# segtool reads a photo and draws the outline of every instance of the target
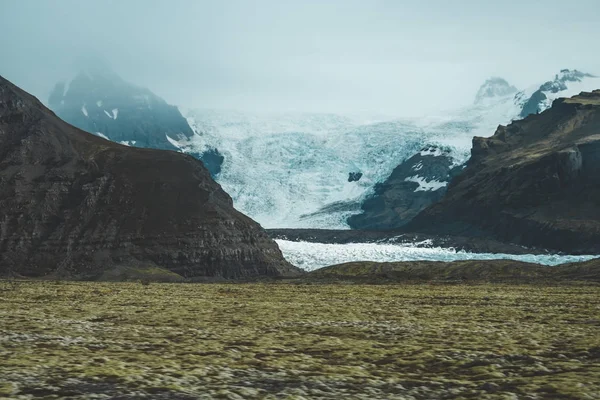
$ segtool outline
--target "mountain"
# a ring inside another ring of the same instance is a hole
[[[552,99],[571,94],[579,87],[592,88],[600,87],[600,80],[589,74],[574,70],[565,69],[555,76],[555,79],[525,91],[519,91],[502,78],[489,78],[478,90],[473,105],[457,112],[454,116],[442,121],[431,123],[423,128],[431,132],[430,137],[437,137],[439,142],[449,144],[444,153],[447,159],[436,159],[430,172],[427,168],[430,164],[426,158],[420,163],[422,155],[420,151],[399,165],[383,183],[376,184],[372,193],[366,196],[361,206],[363,213],[348,217],[348,225],[355,229],[397,229],[409,222],[419,212],[442,198],[446,190],[446,186],[437,185],[435,190],[410,189],[408,181],[415,175],[420,182],[437,182],[443,176],[446,183],[460,170],[449,171],[457,161],[446,161],[455,158],[465,160],[463,152],[466,148],[470,148],[471,137],[475,135],[487,136],[494,131],[497,125],[509,123],[531,113],[537,113],[548,108]],[[423,166],[417,175],[411,172],[412,165]]]
[[[487,100],[510,95],[514,94],[519,91],[517,88],[509,84],[505,79],[498,77],[492,77],[484,82],[484,83],[479,89],[476,95],[475,99],[475,103],[480,103]]]
[[[210,277],[235,278],[294,275],[300,272],[284,260],[277,246],[257,223],[234,209],[230,198],[212,178],[202,163],[190,156],[170,151],[129,147],[112,142],[82,131],[61,120],[36,99],[0,77],[0,273],[10,272],[25,276],[66,275],[71,277],[96,278],[108,270],[135,267],[156,267],[168,270],[187,278]]]
[[[387,230],[401,227],[407,223],[422,210],[442,198],[446,191],[446,187],[454,175],[461,171],[462,167],[456,165],[449,149],[436,146],[426,146],[417,153],[396,167],[388,178],[382,183],[376,185],[373,193],[361,204],[362,213],[350,216],[347,223],[352,229],[375,230]]]
[[[185,138],[191,138],[194,133],[176,106],[171,105],[147,89],[128,83],[107,67],[100,65],[81,72],[71,81],[67,83],[62,82],[57,84],[51,93],[48,103],[50,108],[62,119],[79,128],[99,136],[122,144],[136,147],[178,150],[171,142]],[[202,160],[213,176],[219,174],[223,158],[217,149],[211,148],[193,155]]]
[[[562,69],[559,74],[556,74],[554,79],[546,82],[538,87],[531,93],[531,89],[520,92],[515,96],[515,103],[521,107],[519,115],[522,119],[531,114],[536,114],[550,108],[554,99],[561,97],[570,97],[579,93],[585,90],[591,90],[591,88],[600,88],[600,78],[593,75],[576,70]]]
[[[320,114],[316,113],[252,113],[223,110],[192,110],[185,115],[192,133],[184,128],[172,129],[168,137],[160,130],[156,135],[157,144],[143,144],[154,147],[174,149],[201,159],[215,178],[232,197],[236,208],[269,228],[308,228],[349,229],[348,218],[363,211],[363,204],[373,198],[376,189],[386,183],[396,168],[428,145],[440,146],[448,151],[455,165],[464,163],[470,155],[472,137],[491,135],[499,124],[507,124],[520,117],[523,107],[543,84],[538,83],[520,92],[503,78],[489,78],[475,95],[473,104],[463,108],[421,118],[401,119],[385,116]],[[73,98],[68,121],[77,124],[76,119],[82,124],[97,119],[107,124],[117,124],[126,113],[117,105],[97,107],[98,96],[70,95],[72,82],[65,94]],[[547,98],[598,88],[597,79],[588,74],[570,71],[557,74],[567,89],[548,94]],[[128,86],[112,73],[107,83],[100,84],[101,78],[86,81],[89,87]],[[426,196],[433,202],[437,197],[413,189],[414,203],[426,208]],[[134,138],[127,136],[114,136],[104,127],[99,131],[114,140],[133,144]],[[64,86],[52,102],[60,116],[60,104],[64,99]],[[126,101],[130,102],[137,92],[127,89]],[[84,74],[89,77],[108,73],[100,71]],[[113,108],[119,108],[116,120],[111,118]],[[78,125],[93,132],[97,128]],[[153,136],[149,129],[139,133]],[[86,106],[87,118],[82,111],[85,101]]]
[[[592,92],[584,92],[575,97],[555,100],[551,108],[505,126],[500,126],[491,138],[474,137],[472,155],[463,172],[452,181],[444,198],[419,214],[406,228],[413,231],[477,237],[488,237],[518,244],[574,253],[598,254],[600,250],[600,116],[600,89]]]

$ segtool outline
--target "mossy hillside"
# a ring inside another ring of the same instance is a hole
[[[489,285],[375,285],[223,284],[167,284],[56,282],[25,281],[0,287],[0,398],[85,398],[93,394],[110,396],[143,395],[153,398],[187,399],[196,398],[403,398],[512,398],[530,395],[548,399],[592,397],[600,391],[600,290],[597,286]]]
[[[320,282],[351,281],[378,282],[382,283],[391,282],[430,281],[492,282],[531,283],[560,283],[575,282],[593,284],[600,282],[600,259],[595,259],[585,262],[559,265],[553,267],[511,260],[465,260],[450,262],[424,261],[392,262],[384,263],[363,261],[346,263],[322,268],[311,272],[304,279],[308,281]]]

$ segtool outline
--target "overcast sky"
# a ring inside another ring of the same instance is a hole
[[[489,76],[501,76],[519,88],[550,79],[562,68],[576,68],[600,75],[600,0],[411,0],[216,0],[212,1],[192,0],[0,0],[0,74],[46,101],[48,93],[56,81],[73,75],[77,58],[99,56],[125,79],[147,87],[170,102],[187,107],[238,109],[256,111],[298,111],[351,113],[361,112],[413,116],[469,104],[480,84]]]

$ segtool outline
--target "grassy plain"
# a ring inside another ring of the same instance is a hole
[[[368,285],[268,283],[224,284],[115,283],[22,281],[15,284],[0,281],[0,398],[121,398],[186,399],[209,398],[237,399],[256,398],[348,398],[385,399],[502,398],[561,399],[600,398],[600,285],[430,285],[426,284]]]

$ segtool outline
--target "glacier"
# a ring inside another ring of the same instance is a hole
[[[566,263],[585,261],[599,257],[595,255],[541,255],[525,254],[521,255],[509,254],[475,253],[460,251],[451,248],[431,247],[420,247],[403,244],[369,243],[329,244],[297,241],[275,240],[284,256],[289,262],[307,271],[312,271],[326,266],[357,261],[389,262],[410,261],[442,261],[475,260],[509,259],[551,266]]]
[[[312,228],[349,229],[346,220],[350,215],[360,212],[360,204],[370,194],[377,183],[385,180],[396,166],[429,144],[448,147],[456,164],[464,163],[469,157],[473,136],[491,137],[499,124],[507,124],[519,118],[525,104],[535,92],[544,89],[545,98],[537,106],[539,112],[549,107],[554,98],[572,96],[584,90],[600,88],[600,79],[587,74],[582,78],[571,76],[574,71],[564,70],[551,81],[518,92],[503,79],[491,78],[481,88],[473,104],[450,112],[418,118],[396,118],[385,116],[351,116],[307,113],[253,114],[236,111],[192,109],[185,114],[194,134],[191,138],[167,136],[167,140],[181,151],[196,154],[217,148],[225,158],[222,168],[216,179],[231,196],[237,209],[253,218],[267,228]],[[349,174],[362,173],[359,180],[349,179]]]

